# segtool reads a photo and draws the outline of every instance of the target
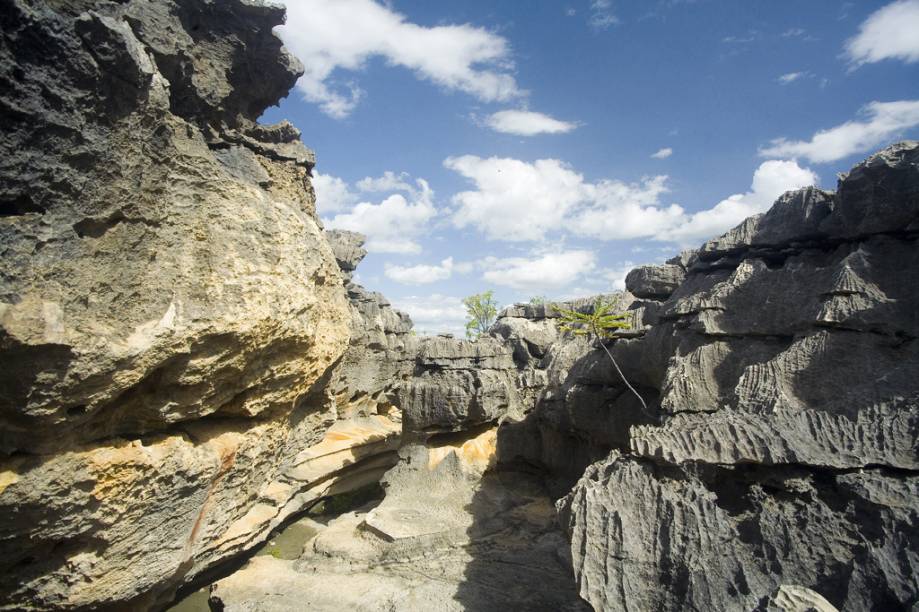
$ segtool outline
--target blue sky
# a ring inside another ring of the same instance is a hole
[[[750,214],[764,211],[781,192],[809,184],[834,189],[837,175],[882,145],[919,134],[919,0],[840,2],[836,1],[596,0],[549,1],[287,0],[288,22],[278,32],[307,70],[287,99],[265,113],[264,121],[290,120],[303,131],[303,141],[317,152],[316,185],[319,212],[326,225],[367,233],[370,253],[358,269],[359,281],[410,313],[421,331],[462,331],[461,297],[492,288],[503,305],[540,295],[557,300],[621,288],[624,275],[634,265],[660,262],[723,232]]]

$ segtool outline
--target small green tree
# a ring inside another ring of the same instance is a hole
[[[529,304],[538,306],[539,305],[544,305],[548,303],[547,298],[541,295],[530,297]]]
[[[493,295],[493,291],[490,290],[485,292],[467,297],[463,299],[463,303],[467,310],[467,316],[468,320],[465,327],[467,338],[475,338],[487,331],[490,326],[496,321],[498,304],[495,300]]]
[[[630,383],[624,374],[613,356],[602,340],[613,337],[616,330],[630,328],[629,315],[624,313],[617,314],[613,312],[613,304],[598,297],[594,304],[592,311],[588,313],[582,313],[575,310],[561,308],[558,304],[552,306],[561,315],[559,319],[559,329],[593,339],[606,353],[621,378],[630,391],[640,400],[645,415],[649,414],[647,405],[643,398]]]

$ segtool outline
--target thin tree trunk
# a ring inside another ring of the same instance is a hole
[[[630,391],[638,398],[641,403],[643,408],[643,413],[650,418],[650,413],[646,403],[642,397],[633,386],[629,382],[611,353],[605,345],[602,337],[596,329],[594,331],[597,337],[597,341],[606,353],[623,381]]]

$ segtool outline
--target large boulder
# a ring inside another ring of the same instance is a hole
[[[317,470],[305,479],[285,474],[285,465],[322,440],[334,419],[320,390],[348,344],[352,319],[337,264],[316,217],[310,175],[314,160],[291,125],[257,126],[256,118],[291,88],[301,69],[270,30],[283,20],[283,9],[252,0],[209,2],[161,0],[47,2],[4,0],[0,3],[0,100],[4,109],[0,156],[0,511],[0,608],[145,607],[169,598],[179,584],[251,546],[313,496]],[[388,439],[397,428],[383,423],[376,429],[356,426],[355,445]],[[325,476],[354,462],[333,460]]]

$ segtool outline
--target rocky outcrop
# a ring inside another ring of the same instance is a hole
[[[496,422],[501,418],[520,409],[520,401],[516,388],[516,371],[510,347],[489,337],[484,337],[474,341],[467,341],[436,337],[425,339],[419,346],[413,376],[401,386],[399,400],[405,419],[406,431],[434,433],[438,432],[467,430],[484,423]]]
[[[0,150],[0,520],[0,609],[162,608],[179,588],[257,545],[275,529],[319,500],[382,481],[384,500],[329,521],[295,561],[260,557],[213,588],[224,609],[584,609],[586,601],[596,609],[902,610],[919,603],[919,554],[913,533],[919,511],[919,385],[919,143],[896,144],[853,168],[833,193],[811,188],[783,195],[769,212],[661,266],[644,266],[627,275],[627,292],[607,296],[632,324],[603,345],[559,332],[553,305],[513,305],[479,341],[415,337],[408,317],[351,280],[364,251],[359,234],[320,229],[309,175],[316,160],[291,124],[258,125],[255,119],[293,85],[300,68],[271,33],[284,11],[253,0],[0,1],[0,104],[5,115]],[[628,389],[603,348],[615,359],[648,408]],[[588,313],[593,299],[564,305]]]
[[[766,214],[754,217],[685,258],[686,278],[658,305],[656,319],[642,339],[615,342],[610,349],[656,411],[654,422],[631,423],[613,453],[590,466],[559,508],[572,538],[572,552],[581,595],[597,609],[778,609],[800,595],[845,610],[905,609],[919,601],[919,549],[909,536],[919,511],[917,447],[919,436],[919,359],[917,317],[919,310],[919,143],[909,142],[884,149],[843,176],[835,193],[810,188],[785,195]],[[638,273],[632,278],[670,277],[671,267],[659,273]],[[565,413],[574,417],[579,407],[568,402]]]
[[[176,586],[253,545],[306,500],[319,496],[354,459],[339,441],[349,437],[363,448],[392,438],[393,425],[366,420],[326,433],[336,418],[322,397],[331,369],[349,345],[351,318],[338,267],[317,221],[309,175],[315,160],[291,125],[258,126],[254,120],[292,86],[301,69],[270,30],[283,19],[283,9],[248,0],[205,2],[174,0],[112,2],[3,0],[0,9],[0,102],[4,115],[0,162],[0,517],[0,609],[144,608],[169,599]]]

